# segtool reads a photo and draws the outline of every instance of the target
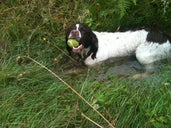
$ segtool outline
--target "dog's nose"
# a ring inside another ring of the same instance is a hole
[[[72,36],[77,37],[79,36],[79,31],[75,30],[72,30],[71,32]]]

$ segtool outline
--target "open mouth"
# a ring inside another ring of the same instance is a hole
[[[73,52],[77,52],[77,53],[82,51],[84,47],[80,42],[78,46],[73,46],[72,49]],[[78,43],[80,39],[81,38],[68,38],[71,39],[75,39]]]
[[[81,52],[84,47],[81,43],[80,45],[76,47],[72,47],[72,51],[75,52]]]

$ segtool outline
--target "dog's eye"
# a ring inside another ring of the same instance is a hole
[[[84,27],[80,27],[79,30],[81,33],[87,33],[88,32],[86,28]]]
[[[76,28],[77,27],[73,26],[72,25],[71,30],[75,30]]]
[[[83,27],[79,27],[79,30],[82,31],[85,29]]]

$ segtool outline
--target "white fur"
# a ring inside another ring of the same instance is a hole
[[[168,41],[164,43],[160,44],[156,42],[147,42],[146,40],[148,32],[144,30],[137,30],[137,31],[117,32],[113,33],[107,32],[98,32],[94,31],[94,33],[97,37],[98,41],[98,50],[96,56],[97,57],[93,60],[91,57],[91,55],[85,59],[85,65],[92,66],[110,58],[128,56],[135,53],[137,59],[141,64],[146,65],[147,65],[161,59],[170,58],[171,54],[171,45],[169,41]]]
[[[76,24],[76,29],[79,33],[78,37],[81,38],[81,34],[79,30],[80,25],[78,24]],[[69,38],[73,37],[72,36],[71,31],[68,37]]]
[[[77,24],[76,25],[76,30],[79,31],[79,26],[81,25]]]

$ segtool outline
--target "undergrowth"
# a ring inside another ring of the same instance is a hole
[[[88,102],[108,119],[116,128],[166,128],[171,127],[171,86],[170,73],[171,67],[169,63],[163,67],[150,79],[132,80],[114,75],[108,76],[104,81],[98,81],[94,78],[98,75],[95,72],[93,75],[91,69],[86,69],[84,73],[69,75],[64,74],[63,65],[67,64],[69,60],[65,55],[65,30],[71,24],[77,21],[86,23],[94,29],[106,31],[115,31],[119,29],[124,29],[141,26],[150,26],[160,28],[170,32],[171,12],[170,4],[169,0],[155,0],[151,1],[145,0],[113,0],[103,1],[99,0],[93,1],[75,0],[71,1],[63,0],[51,0],[47,1],[39,0],[8,0],[0,3],[0,80],[0,127],[9,128],[82,128],[88,127],[93,128],[98,127],[83,116],[84,114],[105,128],[110,126],[77,96],[52,75],[28,59],[24,59],[21,63],[17,64],[16,59],[19,56],[30,56],[49,68],[57,74],[68,83],[84,97]]]

